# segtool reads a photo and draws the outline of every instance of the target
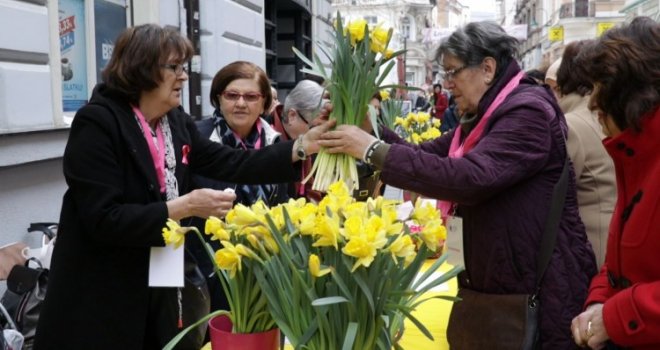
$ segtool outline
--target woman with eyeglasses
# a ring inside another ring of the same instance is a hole
[[[192,174],[199,174],[219,180],[248,183],[275,183],[292,181],[299,175],[300,156],[318,151],[315,138],[332,123],[320,126],[295,141],[279,143],[256,151],[237,149],[216,143],[200,136],[192,119],[180,106],[182,89],[188,77],[184,66],[193,54],[192,44],[177,31],[150,24],[127,28],[118,38],[111,58],[103,73],[104,81],[96,86],[89,102],[76,113],[63,159],[64,174],[68,187],[63,200],[57,244],[53,254],[47,295],[41,311],[34,349],[160,349],[180,331],[208,313],[208,298],[202,276],[194,273],[195,267],[186,261],[186,287],[149,287],[150,268],[160,265],[149,257],[159,247],[164,247],[162,230],[168,219],[179,220],[190,217],[224,216],[237,198],[232,193],[209,189],[191,190]],[[200,349],[206,329],[201,327],[178,345],[181,349]],[[251,90],[238,90],[240,100],[264,100]]]
[[[407,143],[387,128],[383,129],[383,142],[357,128],[344,125],[322,136],[320,144],[333,153],[346,153],[371,163],[381,170],[381,180],[387,184],[441,200],[442,215],[457,225],[462,219],[462,243],[465,271],[459,275],[459,287],[490,294],[534,294],[536,290],[537,264],[542,238],[552,202],[554,185],[558,183],[567,157],[565,138],[566,124],[563,115],[550,91],[525,76],[515,59],[518,42],[494,22],[475,22],[458,29],[443,42],[436,53],[444,72],[445,88],[451,92],[459,109],[464,113],[457,128],[432,141],[416,146]],[[595,258],[578,213],[573,169],[568,164],[570,173],[565,203],[561,210],[556,239],[548,267],[542,279],[540,292],[539,325],[540,335],[535,344],[544,349],[569,349],[574,347],[570,331],[572,313],[579,311],[586,297],[589,280],[596,272]],[[490,329],[464,329],[456,332],[472,340],[477,348],[496,349],[498,344],[478,343]],[[449,338],[452,349],[463,349]]]
[[[265,118],[273,98],[270,82],[265,72],[254,63],[243,61],[236,61],[225,66],[217,72],[211,84],[210,93],[211,104],[215,109],[212,117],[197,123],[200,133],[204,130],[208,132],[205,136],[214,142],[237,149],[250,150],[258,150],[283,140],[281,133],[275,130]],[[261,199],[268,207],[289,201],[289,183],[256,184],[236,181],[220,181],[196,174],[193,178],[195,188],[208,188],[218,190],[233,189],[236,196],[235,202],[249,206]],[[202,273],[206,276],[210,294],[211,310],[228,309],[229,305],[221,285],[214,273],[214,262],[209,260],[204,246],[197,240],[190,240],[188,247],[197,260]],[[189,223],[203,230],[206,222],[203,218],[195,218]],[[204,236],[214,250],[221,249],[219,240],[211,240],[209,236]],[[303,169],[309,159],[303,162]],[[255,173],[262,169],[253,169]]]

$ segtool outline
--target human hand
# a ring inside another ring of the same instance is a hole
[[[16,265],[21,265],[25,264],[26,259],[23,254],[23,250],[28,247],[25,243],[17,242],[0,248],[0,280],[6,280],[12,268]]]
[[[302,140],[305,151],[307,155],[318,153],[320,149],[320,146],[318,142],[322,134],[323,134],[335,126],[337,120],[327,120],[316,126],[309,129],[303,136]],[[295,148],[294,151],[295,154]]]
[[[321,135],[321,139],[318,143],[323,147],[325,147],[328,153],[345,153],[361,160],[366,150],[376,139],[374,136],[355,126],[349,125],[340,125],[336,130],[327,132]]]
[[[223,218],[232,207],[233,207],[236,196],[233,190],[228,190],[222,191],[210,189],[199,189],[193,191],[186,195],[187,199],[187,206],[190,212],[190,215],[205,218],[212,216]]]
[[[605,328],[602,315],[603,304],[601,303],[590,305],[586,310],[572,320],[571,329],[575,343],[579,346],[584,347],[588,347],[592,349],[600,349],[604,348],[609,337]]]
[[[333,105],[331,104],[329,100],[322,102],[323,104],[319,111],[317,118],[315,118],[312,122],[313,126],[317,126],[314,123],[314,121],[323,121],[328,120],[330,119],[330,115],[333,109]]]

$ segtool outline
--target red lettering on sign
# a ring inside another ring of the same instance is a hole
[[[71,16],[60,20],[59,28],[60,26],[59,31],[60,35],[63,35],[67,33],[71,32],[75,30],[75,16]]]

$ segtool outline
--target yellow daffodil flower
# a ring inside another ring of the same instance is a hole
[[[215,261],[219,268],[226,270],[230,272],[230,277],[234,278],[237,270],[241,272],[241,255],[238,250],[231,242],[227,241],[221,241],[224,247],[218,250],[215,254]]]
[[[432,251],[436,251],[440,242],[446,239],[446,229],[441,220],[438,219],[429,221],[426,225],[424,225],[420,234],[421,237],[428,249]]]
[[[206,220],[205,225],[205,232],[207,235],[211,235],[211,240],[230,240],[230,234],[225,228],[224,222],[217,217],[211,216]]]
[[[174,245],[175,248],[179,248],[185,241],[185,234],[193,229],[186,227],[182,227],[175,221],[171,219],[167,219],[166,226],[162,230],[162,234],[166,245]]]
[[[411,262],[416,254],[415,249],[415,245],[410,235],[406,234],[401,234],[396,240],[392,242],[388,249],[392,255],[393,260],[396,262],[396,257],[404,258],[404,261],[408,261],[408,257],[412,256]]]
[[[385,101],[390,99],[390,93],[386,90],[380,90],[379,93],[382,100]],[[390,51],[389,49],[388,51]]]
[[[228,224],[233,224],[241,227],[256,224],[261,224],[263,219],[249,208],[244,205],[239,203],[235,205],[233,209],[229,211],[225,219]]]
[[[384,53],[387,47],[389,39],[389,31],[378,24],[373,30],[370,37],[371,41],[370,42],[370,48],[373,52],[378,53]]]
[[[314,244],[313,242],[313,247],[333,246],[338,250],[338,241],[340,233],[338,218],[336,214],[333,218],[323,215],[321,216],[317,216],[316,225],[315,236],[318,238]]]
[[[440,213],[431,203],[422,201],[421,199],[418,199],[415,204],[415,206],[411,216],[411,218],[418,221],[420,225],[424,226],[430,221],[440,219]]]
[[[343,215],[347,218],[353,216],[359,216],[363,217],[368,215],[368,211],[367,204],[366,202],[354,202],[350,204],[344,209],[343,210]]]
[[[308,263],[310,272],[312,276],[316,278],[321,277],[331,272],[331,268],[321,268],[321,265],[319,257],[315,254],[311,254],[309,258],[309,262]]]
[[[375,256],[376,256],[377,250],[374,243],[368,241],[365,237],[361,236],[355,236],[346,244],[342,250],[343,254],[357,258],[357,260],[352,268],[352,273],[360,266],[369,267],[373,261]]]
[[[354,216],[350,217],[344,221],[344,227],[340,231],[343,237],[344,237],[348,240],[355,236],[361,235],[364,230],[364,223],[363,216]]]
[[[394,50],[390,49],[386,49],[385,53],[384,54],[384,55],[386,59],[390,59],[393,55],[394,54]]]
[[[347,27],[350,34],[351,41],[351,45],[355,45],[358,42],[364,40],[365,33],[367,26],[367,22],[364,18],[358,19],[350,22]]]

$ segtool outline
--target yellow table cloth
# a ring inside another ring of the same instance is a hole
[[[446,331],[449,317],[453,303],[442,299],[430,299],[418,307],[418,309],[412,313],[429,331],[433,336],[433,340],[428,339],[411,321],[405,320],[405,331],[400,343],[403,348],[409,350],[425,350],[429,349],[438,350],[448,350],[449,347],[446,336]],[[422,297],[445,295],[454,296],[457,294],[457,282],[455,278],[451,278],[446,284],[436,287],[437,291],[431,291],[426,295]],[[421,272],[426,271],[436,260],[428,260],[422,267]],[[439,270],[443,272],[449,271],[453,266],[446,263],[441,266]],[[211,350],[210,342],[201,350]],[[293,346],[287,345],[284,350],[293,350]]]

